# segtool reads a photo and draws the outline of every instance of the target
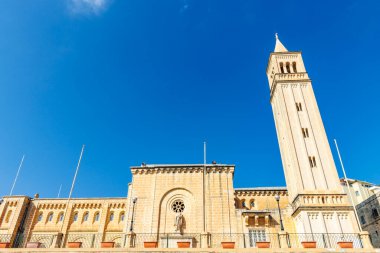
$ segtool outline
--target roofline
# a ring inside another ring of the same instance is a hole
[[[264,191],[266,190],[271,191],[275,190],[282,191],[287,191],[287,188],[285,187],[253,187],[251,188],[234,188],[235,191]]]
[[[147,164],[145,165],[135,166],[131,166],[130,169],[153,168],[175,168],[192,167],[205,167],[203,166],[210,167],[235,167],[235,165],[233,164]]]
[[[376,184],[365,181],[359,180],[357,179],[347,178],[347,180],[350,184],[351,182],[353,183],[358,182],[368,184],[374,186],[376,186]],[[346,179],[342,177],[343,178],[338,179],[342,182],[343,181],[344,183]]]
[[[128,197],[85,197],[81,198],[70,198],[70,201],[81,200],[97,200],[120,199],[128,199]],[[66,200],[69,198],[33,198],[28,196],[22,195],[14,195],[10,196],[4,196],[0,198],[18,198],[22,197],[24,198],[28,198],[32,200]]]

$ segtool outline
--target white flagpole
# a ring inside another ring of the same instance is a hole
[[[352,195],[346,174],[342,159],[340,153],[336,139],[334,139],[335,144],[337,151],[341,166],[343,173],[347,188],[354,211],[356,220],[357,220],[358,226],[361,233],[362,231],[362,230],[359,219],[357,211],[355,207]]]
[[[14,188],[18,178],[19,174],[20,171],[23,164],[24,159],[25,155],[23,155],[17,171],[16,176],[14,180],[13,184],[11,188],[10,193],[9,195],[12,196]]]
[[[64,224],[64,220],[66,215],[67,209],[68,211],[69,202],[71,198],[75,183],[76,179],[79,169],[80,165],[84,150],[85,146],[86,145],[83,145],[81,151],[80,155],[76,169],[74,177],[72,183],[68,199],[66,204],[66,208],[64,213],[64,217],[63,222],[62,220],[61,232]]]
[[[206,164],[206,142],[204,142],[204,167]]]
[[[60,196],[61,191],[62,187],[62,183],[59,188],[58,194],[57,197],[58,199]]]
[[[206,171],[206,142],[204,142],[204,160],[203,162],[204,166],[203,173],[203,232],[206,232],[206,218],[205,199],[205,189]]]

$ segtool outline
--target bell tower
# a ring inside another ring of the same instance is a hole
[[[357,231],[358,227],[351,207],[341,187],[333,158],[311,82],[303,61],[301,51],[288,51],[276,35],[275,51],[270,54],[266,72],[269,81],[270,97],[285,177],[290,200],[293,208],[293,216],[296,221],[297,233],[326,233],[347,233]]]

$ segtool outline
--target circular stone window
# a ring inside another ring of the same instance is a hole
[[[184,211],[185,207],[184,202],[181,200],[175,200],[172,204],[172,210],[176,213],[182,213]]]

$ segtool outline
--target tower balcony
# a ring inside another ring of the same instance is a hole
[[[279,73],[275,74],[273,81],[274,82],[282,81],[305,80],[310,80],[307,72],[302,72],[304,73]]]
[[[327,209],[330,205],[331,208],[335,208],[350,209],[352,208],[349,203],[346,194],[299,194],[293,201],[291,205],[293,210],[293,215],[302,209],[318,209],[322,207]]]
[[[285,83],[291,81],[291,82],[296,81],[301,81],[299,82],[306,81],[310,81],[310,79],[307,72],[298,73],[279,73],[275,74],[271,85],[270,95],[272,99],[272,95],[273,96],[275,90],[278,83]]]

